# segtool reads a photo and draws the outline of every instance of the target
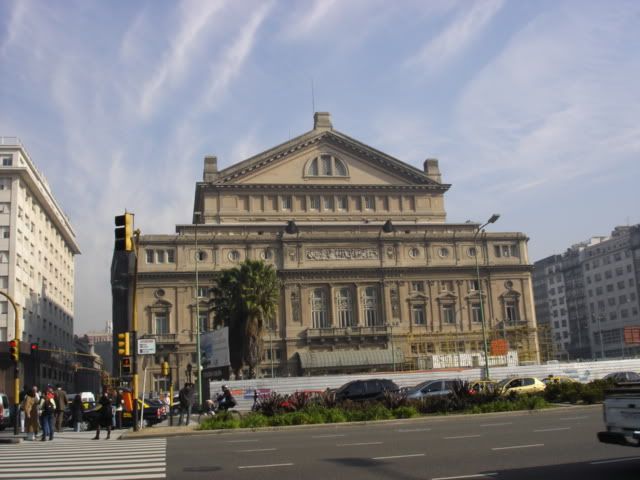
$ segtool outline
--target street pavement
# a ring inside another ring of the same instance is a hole
[[[603,427],[601,406],[485,415],[445,416],[358,425],[319,426],[268,431],[228,432],[167,438],[167,478],[179,480],[224,479],[349,479],[416,479],[449,480],[464,478],[510,480],[594,479],[635,480],[640,479],[640,457],[634,448],[600,444],[595,436]]]
[[[102,432],[100,440],[91,440],[95,435],[95,431],[79,432],[66,431],[54,434],[54,441],[24,441],[18,444],[0,444],[0,479],[22,480],[37,479],[66,480],[85,478],[95,480],[123,480],[162,479],[166,478],[166,438],[151,439],[122,441],[117,439],[121,432],[113,431],[111,439],[105,440],[107,432]]]

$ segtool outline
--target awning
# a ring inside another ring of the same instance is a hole
[[[342,367],[346,368],[353,367],[393,365],[393,356],[395,356],[395,363],[399,364],[404,362],[404,356],[402,350],[398,348],[394,352],[392,357],[392,350],[388,349],[382,350],[338,350],[327,352],[297,352],[298,357],[301,369],[313,369]]]

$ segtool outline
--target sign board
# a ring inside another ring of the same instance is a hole
[[[636,345],[640,344],[640,326],[624,326],[624,343],[627,345]]]
[[[138,344],[137,351],[138,355],[147,355],[156,353],[156,339],[138,339]]]
[[[490,346],[490,356],[499,356],[506,355],[508,351],[508,342],[503,339],[496,339],[491,341]]]
[[[216,330],[204,333],[200,335],[201,343],[202,367],[205,369],[218,368],[231,365],[230,364],[228,327],[223,327]]]

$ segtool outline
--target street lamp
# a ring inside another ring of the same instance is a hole
[[[195,294],[196,304],[195,308],[196,324],[196,347],[197,361],[196,365],[197,371],[197,381],[198,403],[202,405],[202,375],[200,341],[200,322],[199,303],[200,299],[199,290],[199,281],[198,266],[200,255],[198,248],[198,240],[197,236],[198,232],[198,225],[201,219],[202,212],[198,211],[194,211],[194,218],[198,220],[194,222],[195,236],[195,248],[196,252],[195,263]]]
[[[485,379],[489,380],[489,360],[487,339],[486,330],[484,310],[482,287],[478,259],[479,247],[478,249],[477,238],[482,229],[488,225],[496,222],[500,216],[499,214],[493,214],[486,222],[477,228],[473,238],[475,253],[475,263],[479,297],[480,303],[480,315],[482,328],[483,344],[485,359]]]

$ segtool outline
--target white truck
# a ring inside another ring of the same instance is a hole
[[[640,382],[631,382],[627,383],[621,383],[607,392],[603,406],[604,421],[606,426],[606,431],[597,433],[600,442],[628,446],[640,447]]]

